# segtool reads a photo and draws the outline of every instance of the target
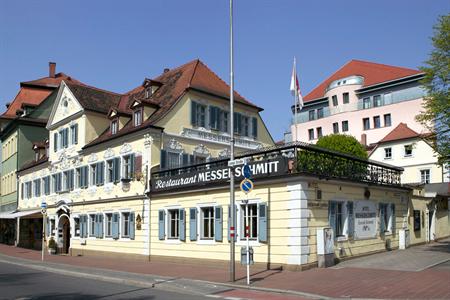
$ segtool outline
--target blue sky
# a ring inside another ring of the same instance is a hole
[[[229,83],[229,45],[228,0],[83,1],[0,1],[0,102],[2,106],[13,99],[18,90],[19,83],[48,75],[48,61],[57,62],[57,71],[62,71],[88,84],[117,92],[125,92],[142,83],[144,77],[155,77],[166,67],[173,68],[198,57],[221,77]],[[353,58],[413,68],[422,65],[431,49],[430,36],[437,17],[450,12],[450,2],[442,0],[424,1],[389,0],[365,1],[235,0],[235,89],[245,97],[264,109],[262,115],[273,137],[278,141],[289,126],[291,98],[289,87],[293,56],[297,56],[297,69],[303,94],[307,93],[338,68]]]

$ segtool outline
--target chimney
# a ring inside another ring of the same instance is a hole
[[[362,134],[361,137],[361,143],[363,146],[367,146],[367,138],[366,134]]]
[[[164,73],[166,73],[170,71],[170,69],[168,68],[164,68]]]
[[[9,102],[5,104],[6,108],[8,109],[10,107],[11,103]]]
[[[56,63],[54,62],[49,62],[49,77],[51,78],[55,78]]]

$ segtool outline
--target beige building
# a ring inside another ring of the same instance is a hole
[[[146,194],[149,190],[148,179],[152,170],[174,168],[211,161],[229,154],[229,86],[198,59],[179,67],[166,71],[155,79],[145,79],[142,85],[123,95],[110,92],[81,84],[62,82],[47,127],[49,131],[48,155],[28,164],[20,170],[19,183],[20,188],[19,210],[33,212],[45,201],[48,206],[47,235],[55,238],[60,253],[85,254],[93,252],[111,253],[118,252],[140,257],[150,255],[150,201]],[[258,113],[263,110],[235,92],[235,142],[237,151],[249,151],[272,145],[273,141]],[[18,240],[19,245],[29,245],[30,236],[26,228],[21,228]]]

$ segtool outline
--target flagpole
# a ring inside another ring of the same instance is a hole
[[[295,83],[294,103],[294,120],[295,136],[293,136],[292,141],[295,142],[297,141],[297,106],[298,92],[298,88]],[[294,72],[295,76],[294,79],[297,80],[296,67],[296,58],[294,55]]]

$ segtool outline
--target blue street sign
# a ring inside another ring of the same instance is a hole
[[[246,179],[250,179],[252,175],[251,169],[250,168],[248,164],[245,164],[243,168],[243,174]]]
[[[44,209],[48,208],[47,207],[47,203],[46,202],[42,202],[41,204],[41,208]]]
[[[253,190],[254,185],[252,181],[248,179],[243,179],[240,185],[241,191],[242,191],[247,194]]]

